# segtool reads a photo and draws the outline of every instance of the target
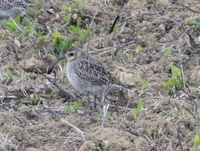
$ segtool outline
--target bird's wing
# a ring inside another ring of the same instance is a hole
[[[12,5],[8,3],[0,2],[0,9],[3,10],[8,10],[14,7]]]
[[[3,10],[7,10],[11,9],[15,7],[23,8],[27,8],[27,4],[23,1],[4,1],[0,0],[0,9]]]
[[[77,61],[78,62],[74,64],[77,70],[75,70],[76,74],[81,78],[79,79],[85,80],[92,83],[94,85],[100,85],[111,84],[115,82],[116,80],[116,78],[112,76],[108,69],[99,61],[94,59],[88,58],[84,59],[81,59]]]

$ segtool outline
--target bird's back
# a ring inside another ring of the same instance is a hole
[[[100,85],[98,86],[112,84],[116,82],[117,81],[115,77],[113,77],[109,70],[106,67],[103,63],[96,59],[86,54],[87,55],[84,55],[80,58],[75,60],[73,64],[73,68],[77,69],[75,71],[76,73],[80,78],[81,79],[92,83],[92,85]]]
[[[83,51],[79,48],[74,47],[69,50],[68,50],[67,54],[69,55],[69,59],[67,65],[67,70],[66,70],[69,81],[74,88],[80,92],[84,94],[101,95],[105,93],[107,94],[111,89],[122,88],[120,87],[128,88],[132,88],[133,86],[121,83],[120,81],[115,78],[103,63],[89,55],[89,54]]]
[[[28,7],[24,0],[0,0],[0,18],[7,18],[12,17],[14,18],[18,16],[23,16],[25,13],[25,11]]]

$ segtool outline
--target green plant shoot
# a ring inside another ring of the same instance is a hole
[[[141,110],[143,107],[142,101],[140,99],[138,102],[137,108],[134,108],[133,110],[134,118],[136,122],[140,119]]]

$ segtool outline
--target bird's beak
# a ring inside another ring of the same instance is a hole
[[[66,58],[66,56],[62,56],[57,59],[58,61],[62,60]]]

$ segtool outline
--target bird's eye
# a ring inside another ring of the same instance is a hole
[[[69,56],[74,56],[74,53],[69,53]]]

